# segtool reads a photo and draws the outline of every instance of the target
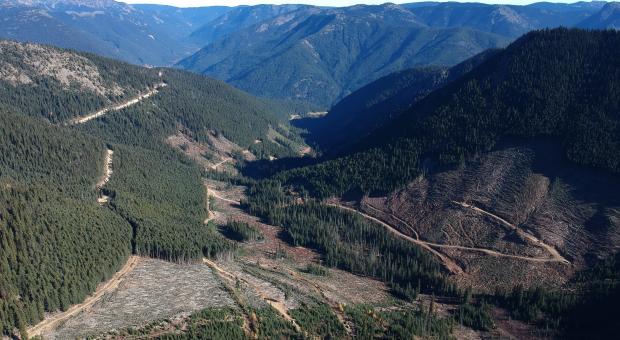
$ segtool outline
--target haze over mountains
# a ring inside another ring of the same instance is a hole
[[[527,31],[546,27],[575,26],[600,10],[604,3],[573,4],[538,4],[526,6],[512,6],[448,3],[422,3],[400,5],[358,6],[336,9],[321,9],[314,7],[306,7],[238,31],[210,44],[191,57],[179,62],[180,67],[216,77],[255,94],[271,97],[308,101],[326,108],[345,95],[367,83],[400,69],[424,65],[451,66],[489,48],[501,47]]]
[[[97,53],[138,64],[161,66],[177,63],[178,67],[215,77],[257,95],[310,103],[326,109],[336,101],[369,82],[396,71],[416,66],[452,66],[488,48],[502,47],[523,33],[535,29],[560,26],[592,28],[612,28],[617,26],[617,5],[598,2],[567,4],[538,3],[524,6],[424,2],[400,5],[356,6],[345,8],[321,8],[303,5],[267,5],[230,7],[178,8],[154,5],[128,5],[112,1],[26,1],[12,0],[1,3],[0,37],[22,41],[32,41]]]

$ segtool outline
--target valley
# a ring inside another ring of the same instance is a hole
[[[504,339],[613,339],[617,324],[614,309],[620,301],[620,148],[620,34],[617,29],[620,9],[616,3],[594,2],[509,5],[434,2],[336,7],[308,5],[267,5],[191,7],[125,4],[111,0],[6,1],[0,5],[0,38],[0,65],[0,338],[5,339]]]

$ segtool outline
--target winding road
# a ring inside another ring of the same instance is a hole
[[[554,247],[549,245],[545,243],[541,240],[530,233],[516,226],[502,218],[496,215],[472,205],[463,202],[451,201],[455,204],[467,208],[471,209],[477,212],[481,213],[494,219],[498,221],[513,230],[517,232],[517,234],[526,240],[530,241],[531,243],[544,249],[549,253],[553,258],[546,262],[560,262],[566,264],[570,264],[570,262],[559,253]]]
[[[343,205],[334,203],[328,203],[328,205],[352,212],[360,215],[365,218],[381,225],[393,234],[410,242],[420,246],[429,251],[439,258],[444,266],[453,274],[460,274],[464,273],[463,269],[459,266],[451,259],[442,253],[433,248],[444,249],[453,249],[477,252],[496,257],[503,257],[535,262],[557,262],[567,264],[571,263],[564,258],[552,247],[544,243],[530,234],[526,233],[504,220],[492,214],[485,212],[488,215],[493,216],[516,229],[518,233],[524,233],[524,237],[545,249],[548,250],[552,258],[546,258],[530,257],[501,253],[491,249],[475,247],[470,247],[455,245],[439,244],[420,240],[409,236],[401,232],[395,227],[373,216],[367,214],[357,209]],[[384,212],[371,206],[371,208],[384,213]],[[484,212],[483,210],[477,209],[476,211]],[[407,223],[399,219],[412,229]],[[468,208],[473,206],[467,205]],[[549,251],[550,247],[552,251]]]
[[[439,258],[442,263],[451,273],[456,274],[465,274],[462,268],[448,257],[432,248],[428,242],[418,240],[402,233],[394,227],[379,219],[353,208],[338,204],[332,203],[328,203],[327,205],[352,212],[358,214],[367,219],[379,224],[383,226],[391,233],[395,235],[408,241],[418,245],[429,251]]]

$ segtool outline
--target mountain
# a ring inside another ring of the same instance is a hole
[[[613,173],[619,171],[616,153],[616,104],[615,87],[610,86],[617,64],[613,57],[619,36],[616,32],[588,32],[577,30],[556,29],[528,34],[482,63],[464,76],[427,96],[395,119],[370,135],[356,147],[362,154],[384,150],[380,159],[384,162],[399,152],[399,148],[408,145],[413,148],[407,153],[411,158],[400,158],[399,162],[407,161],[410,166],[393,168],[407,172],[399,176],[395,175],[359,177],[370,182],[357,182],[348,180],[343,182],[332,177],[329,192],[341,194],[358,185],[365,192],[391,190],[416,175],[417,171],[406,174],[428,157],[442,164],[458,163],[468,157],[489,151],[504,138],[517,135],[524,138],[547,137],[557,139],[564,147],[564,156],[576,163],[604,169]],[[588,60],[597,60],[596,65],[588,65]],[[566,58],[570,54],[579,55],[579,58]]]
[[[620,3],[612,2],[613,3],[608,3],[597,13],[591,16],[579,24],[579,27],[583,28],[594,29],[620,29]]]
[[[91,52],[141,65],[168,65],[194,52],[199,47],[184,39],[194,28],[203,25],[215,15],[223,13],[226,9],[222,7],[190,9],[178,9],[160,6],[132,6],[113,1],[84,1],[58,0],[60,1],[7,1],[0,4],[0,38],[51,44],[57,46]]]
[[[450,68],[415,68],[394,73],[372,82],[349,95],[333,106],[327,115],[317,118],[307,118],[293,121],[295,125],[308,130],[308,139],[326,153],[333,155],[338,152],[343,152],[348,147],[358,142],[369,134],[394,118],[431,92],[462,76],[487,58],[494,54],[497,50],[488,50],[460,64]]]
[[[241,6],[231,9],[221,16],[208,21],[208,22],[191,33],[189,38],[193,41],[202,46],[206,45],[228,34],[287,13],[297,10],[306,6],[294,5],[258,5],[254,6]]]
[[[281,105],[253,97],[216,80],[174,69],[151,69],[128,64],[93,55],[37,44],[0,41],[0,229],[0,328],[2,333],[8,335],[19,329],[24,337],[26,327],[42,319],[46,312],[65,310],[72,304],[80,302],[97,287],[98,283],[111,277],[126,261],[130,254],[154,257],[177,262],[195,261],[231,247],[211,226],[204,225],[207,205],[202,173],[214,163],[234,163],[243,158],[295,155],[298,150],[283,145],[289,135],[285,122],[276,117]],[[204,168],[199,167],[184,155],[203,160]]]
[[[603,2],[565,4],[557,3],[536,3],[524,6],[506,5],[494,5],[475,3],[459,3],[449,2],[447,3],[430,3],[408,4],[403,5],[424,21],[426,25],[439,28],[458,27],[467,27],[508,37],[515,38],[533,29],[550,28],[561,26],[574,26],[586,18],[594,14],[603,6]]]
[[[619,184],[617,177],[620,170],[619,145],[618,89],[613,84],[620,65],[615,55],[620,47],[620,34],[612,31],[588,31],[556,29],[527,34],[505,49],[489,57],[468,73],[431,93],[362,141],[348,155],[312,166],[283,172],[277,177],[288,183],[298,184],[319,197],[339,196],[348,193],[386,195],[396,203],[407,205],[413,211],[456,201],[473,200],[480,205],[518,219],[514,199],[524,199],[523,204],[532,204],[544,211],[540,204],[549,204],[555,185],[565,185],[562,198],[573,200],[576,209],[586,209],[581,204],[595,204],[597,209],[558,213],[558,219],[570,222],[583,237],[599,245],[597,249],[565,239],[562,250],[583,262],[588,253],[610,252],[617,241],[615,210],[620,204],[612,193]],[[546,193],[542,201],[533,202],[525,191],[534,175],[541,176],[540,189]],[[540,223],[529,226],[543,234],[566,225],[542,223],[543,216],[533,215],[529,218],[541,218]],[[545,232],[538,228],[551,228]],[[503,169],[494,174],[493,169]]]
[[[257,95],[310,102],[326,107],[345,95],[371,81],[395,71],[419,65],[452,65],[488,48],[506,45],[508,39],[494,34],[466,28],[438,29],[426,26],[415,14],[397,5],[388,4],[377,6],[362,5],[344,8],[328,8],[306,7],[277,17],[233,33],[208,45],[194,55],[180,62],[179,67],[218,78]]]
[[[143,12],[144,16],[151,16],[157,25],[167,32],[172,37],[176,39],[182,39],[187,40],[192,33],[207,23],[217,18],[234,9],[233,7],[220,6],[198,7],[181,8],[177,7],[161,5],[140,4],[136,4],[131,6],[139,11]]]
[[[248,200],[248,208],[266,219],[285,225],[294,243],[317,248],[335,265],[374,275],[379,256],[358,267],[361,249],[375,251],[391,258],[393,272],[381,272],[395,291],[413,295],[406,272],[399,269],[400,257],[379,241],[371,242],[357,222],[347,220],[352,215],[422,247],[433,253],[454,281],[465,287],[494,296],[491,303],[504,308],[513,318],[537,324],[540,330],[552,328],[558,337],[579,337],[609,332],[614,321],[607,316],[615,307],[620,291],[615,271],[592,269],[604,262],[614,267],[620,245],[620,118],[620,98],[618,85],[620,33],[612,30],[594,31],[562,28],[530,32],[505,48],[490,55],[469,71],[418,100],[411,98],[412,105],[365,138],[344,155],[310,165],[282,171],[252,188],[253,198]],[[596,288],[585,283],[596,271],[609,282]],[[450,296],[450,290],[436,282],[437,295]],[[386,88],[375,87],[378,92],[389,91],[392,83],[385,82]],[[429,278],[420,273],[422,290]],[[301,203],[281,204],[288,201]]]

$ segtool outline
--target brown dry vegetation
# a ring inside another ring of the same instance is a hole
[[[497,287],[509,288],[517,284],[528,286],[544,284],[561,285],[578,269],[583,267],[589,257],[610,254],[620,241],[617,198],[590,196],[587,186],[593,184],[580,182],[581,169],[558,170],[560,160],[541,160],[546,153],[527,148],[507,148],[475,159],[454,170],[442,171],[423,177],[386,197],[364,197],[359,204],[361,210],[390,224],[406,235],[433,243],[487,249],[504,254],[539,259],[549,258],[549,262],[539,262],[496,256],[459,249],[443,249],[439,250],[454,260],[465,270],[466,274],[454,278],[462,284],[483,291],[492,291]],[[597,184],[597,192],[609,192],[620,187],[618,183],[600,176]],[[607,228],[591,229],[588,225],[596,218],[607,223]]]
[[[234,157],[234,153],[241,153],[246,161],[251,161],[257,159],[249,150],[245,150],[236,144],[230,141],[221,135],[217,135],[214,133],[210,133],[208,143],[200,143],[193,139],[191,132],[186,129],[179,127],[177,134],[170,136],[166,139],[166,143],[180,151],[199,165],[206,170],[221,171],[225,171],[231,173],[238,173],[234,166],[235,162]]]
[[[107,293],[91,306],[80,313],[68,319],[55,330],[49,331],[42,334],[45,339],[60,339],[81,338],[89,336],[94,336],[131,326],[136,326],[160,319],[182,316],[209,306],[217,307],[228,306],[233,306],[234,302],[208,267],[202,264],[176,264],[155,259],[141,258],[138,264],[128,273],[124,277],[113,291]]]

